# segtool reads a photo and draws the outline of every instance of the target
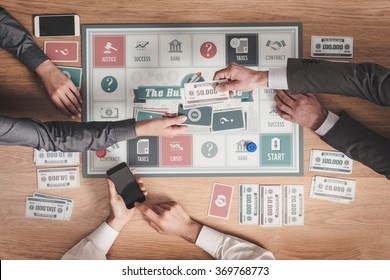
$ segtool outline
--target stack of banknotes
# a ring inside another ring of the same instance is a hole
[[[75,167],[48,167],[37,169],[37,175],[38,189],[46,189],[69,188],[75,188],[80,187],[80,182],[79,167]],[[63,166],[76,165],[80,163],[80,156],[78,152],[63,152],[59,151],[53,152],[47,152],[44,150],[38,150],[34,149],[34,161],[36,165],[41,166]]]
[[[304,225],[304,185],[284,185],[284,196],[282,196],[282,189],[281,185],[269,185],[247,184],[239,184],[239,224],[255,224],[267,227],[277,227],[282,226],[282,222],[286,226],[300,226]],[[282,215],[283,199],[284,201],[284,216]]]
[[[35,218],[53,220],[66,221],[70,221],[73,209],[74,204],[73,200],[69,198],[51,195],[42,193],[34,192],[33,195],[26,198],[25,217],[28,218]]]

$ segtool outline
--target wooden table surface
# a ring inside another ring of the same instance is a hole
[[[183,205],[193,218],[222,231],[239,236],[261,245],[272,251],[277,259],[390,259],[390,182],[358,162],[354,162],[352,175],[327,174],[307,171],[310,149],[332,149],[310,130],[304,129],[304,177],[239,177],[201,178],[144,178],[152,202],[174,200]],[[389,42],[390,34],[390,4],[388,0],[365,1],[360,0],[264,1],[258,0],[222,1],[189,0],[184,2],[173,0],[113,1],[72,0],[61,2],[44,0],[38,1],[3,0],[1,4],[31,32],[33,14],[78,13],[82,24],[103,23],[224,23],[251,22],[303,22],[303,57],[310,57],[310,40],[312,35],[327,36],[349,36],[354,38],[354,57],[350,62],[375,62],[390,68]],[[28,219],[24,218],[25,198],[37,190],[36,167],[33,162],[33,149],[24,147],[0,147],[0,259],[58,259],[77,242],[96,228],[108,215],[108,193],[104,179],[81,179],[81,189],[52,190],[51,193],[73,198],[76,202],[71,222],[62,222]],[[305,184],[305,225],[301,227],[264,228],[257,226],[238,225],[238,196],[237,187],[239,183],[280,184]],[[0,115],[37,118],[44,121],[53,120],[68,120],[51,105],[40,85],[40,81],[7,52],[0,50]],[[163,236],[154,231],[137,211],[131,222],[123,229],[108,255],[109,259],[209,259],[209,255],[196,246],[174,237]],[[363,100],[322,94],[317,96],[326,108],[339,112],[344,109],[353,117],[384,136],[390,139],[390,109],[375,105]],[[315,175],[330,175],[357,180],[355,202],[346,205],[308,198],[311,177]],[[229,220],[207,217],[207,211],[213,181],[236,185]],[[80,62],[61,65],[82,66]],[[38,44],[42,46],[44,40],[38,39]],[[70,40],[82,40],[79,36]]]

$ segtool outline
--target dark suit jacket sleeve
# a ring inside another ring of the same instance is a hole
[[[36,44],[32,37],[26,29],[8,13],[5,9],[0,7],[0,47],[4,49],[13,55],[17,58],[24,64],[33,72],[40,64],[48,59],[48,58]]]
[[[98,150],[106,148],[118,142],[136,138],[135,127],[135,121],[132,119],[114,122],[89,122],[85,123],[75,122],[48,122],[44,123],[37,120],[29,119],[19,119],[0,116],[0,145],[15,146],[28,146],[49,151],[75,151]]]
[[[351,158],[356,160],[370,167],[377,172],[384,175],[390,180],[390,140],[385,138],[364,126],[360,123],[350,117],[346,112],[342,112],[340,118],[327,134],[322,137],[324,141],[336,149],[341,151]]]
[[[287,67],[287,76],[288,86],[291,93],[306,93],[311,92],[332,93],[363,98],[377,104],[385,106],[390,106],[390,70],[377,64],[369,63],[356,64],[350,63],[343,63],[331,62],[308,59],[289,59]]]
[[[346,63],[338,63],[314,60],[307,60],[289,59],[287,69],[287,77],[289,89],[293,93],[305,93],[309,92],[343,94],[343,95],[360,97],[380,105],[390,106],[390,71],[380,65],[369,63],[358,64]],[[390,140],[381,136],[354,120],[346,113],[342,113],[340,118],[333,128],[325,135],[321,139],[336,149],[343,152],[353,159],[362,163],[390,179]]]

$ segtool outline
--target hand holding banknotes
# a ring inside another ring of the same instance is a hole
[[[120,232],[123,227],[130,221],[134,214],[135,208],[127,209],[127,208],[121,196],[117,193],[114,182],[107,178],[106,180],[108,185],[109,197],[110,210],[110,214],[106,221],[108,225],[116,231]],[[143,184],[143,180],[136,176],[136,180],[144,194],[146,197],[147,192]],[[131,171],[135,174],[135,169]]]
[[[202,228],[202,225],[192,219],[184,209],[180,205],[175,202],[167,202],[154,205],[150,207],[145,204],[139,204],[135,206],[142,212],[149,223],[156,231],[162,234],[180,237],[192,243],[195,243],[200,232]]]
[[[220,70],[215,73],[213,80],[226,79],[230,80],[226,83],[219,84],[215,87],[217,91],[231,91],[236,90],[244,92],[252,90],[259,87],[267,87],[268,83],[268,71],[256,71],[239,65],[235,63],[231,63],[228,67]]]
[[[184,125],[179,125],[185,121],[186,121],[187,117],[185,116],[167,116],[167,117],[156,119],[145,120],[137,122],[135,126],[137,136],[153,136],[172,137],[185,132],[189,128]]]

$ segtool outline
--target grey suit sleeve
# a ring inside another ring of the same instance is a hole
[[[134,119],[125,120],[116,122],[88,122],[84,123],[76,122],[48,122],[44,123],[37,120],[29,119],[19,119],[0,116],[0,145],[15,146],[28,146],[49,151],[75,151],[98,150],[108,147],[118,142],[136,138],[135,127],[135,123]]]
[[[48,59],[48,58],[36,44],[32,37],[26,29],[8,13],[5,9],[0,7],[0,47],[4,49],[13,55],[17,58],[30,69],[31,72],[35,71],[36,67]]]
[[[344,153],[351,158],[358,161],[371,168],[375,171],[386,176],[387,179],[390,179],[390,140],[385,138],[364,126],[360,123],[350,117],[346,112],[342,112],[340,118],[327,134],[322,137],[324,141],[336,149]]]
[[[288,86],[291,93],[306,93],[310,92],[319,93],[331,93],[340,94],[362,98],[377,104],[386,106],[390,106],[390,70],[377,64],[369,63],[356,64],[350,63],[343,63],[331,62],[307,59],[293,59],[289,58],[287,68],[287,76]]]

